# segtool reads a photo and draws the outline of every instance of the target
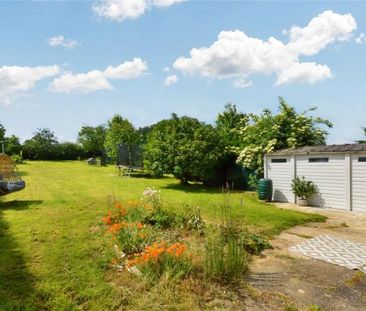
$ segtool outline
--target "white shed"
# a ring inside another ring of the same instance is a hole
[[[309,203],[314,206],[366,212],[366,144],[346,144],[344,145],[336,145],[305,147],[294,149],[287,149],[267,154],[264,163],[265,178],[272,179],[274,192],[273,196],[273,200],[281,202],[289,202],[296,203],[296,198],[291,190],[291,183],[293,178],[297,176],[303,176],[308,180],[314,181],[318,189],[318,194],[311,198]]]

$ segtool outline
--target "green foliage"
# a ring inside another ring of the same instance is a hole
[[[172,174],[184,183],[191,181],[198,181],[207,182],[212,178],[213,170],[218,164],[223,154],[223,145],[221,139],[214,128],[210,125],[203,124],[196,119],[188,117],[178,117],[174,113],[170,119],[161,121],[154,125],[148,136],[148,140],[144,150],[144,160],[145,168],[152,174],[156,176],[161,176],[164,174]]]
[[[106,134],[106,130],[103,124],[95,127],[84,125],[79,131],[77,140],[84,150],[87,153],[94,157],[102,155],[104,149],[104,145]]]
[[[14,162],[18,163],[18,164],[23,162],[23,160],[22,155],[18,154],[20,155],[14,154],[16,155],[12,155],[11,158]]]
[[[246,231],[241,231],[238,233],[239,237],[240,244],[244,250],[251,254],[260,254],[263,250],[272,248],[272,247],[268,241],[268,240],[263,237],[263,236]]]
[[[201,216],[201,212],[199,207],[194,208],[189,206],[186,206],[184,217],[185,227],[189,230],[203,232],[203,231],[205,227],[205,222]]]
[[[331,128],[332,124],[327,120],[307,114],[317,109],[313,107],[302,113],[296,112],[295,108],[290,106],[280,96],[279,101],[279,113],[275,115],[269,110],[264,110],[261,115],[256,115],[252,114],[248,115],[245,126],[241,127],[241,133],[242,141],[237,162],[248,168],[255,170],[256,176],[263,176],[263,162],[264,154],[280,149],[300,147],[303,146],[324,145],[328,134],[325,128]]]
[[[315,184],[311,181],[307,181],[303,175],[301,178],[298,176],[292,180],[291,189],[292,187],[292,192],[298,197],[302,199],[307,199],[311,197],[313,195],[317,193],[317,189]]]
[[[161,209],[157,209],[159,210],[154,210],[148,215],[144,218],[143,223],[151,225],[156,227],[162,229],[174,228],[176,226],[177,222],[177,215],[169,211]]]
[[[126,225],[119,230],[117,234],[117,238],[123,252],[128,255],[135,253],[141,252],[145,247],[155,241],[156,237],[155,231],[151,228],[146,227],[142,229],[140,229],[136,226],[131,225],[129,226]]]
[[[108,122],[104,146],[107,152],[107,154],[112,160],[116,161],[118,156],[118,149],[121,144],[132,145],[139,144],[139,136],[136,130],[130,121],[124,118],[117,114]]]
[[[14,135],[13,135],[9,137],[5,137],[4,141],[5,145],[5,153],[9,155],[19,155],[22,149],[22,146],[18,137]]]
[[[0,122],[0,141],[4,141],[6,130],[2,124]]]
[[[216,127],[218,132],[222,138],[226,146],[231,148],[234,147],[240,147],[241,141],[241,135],[240,130],[245,124],[247,119],[247,115],[241,112],[238,112],[236,105],[231,103],[226,104],[223,112],[218,114],[216,121]]]
[[[35,160],[51,160],[56,159],[56,150],[59,143],[55,135],[51,130],[47,128],[39,129],[34,133],[34,135],[32,138],[24,142],[23,151],[24,158]]]

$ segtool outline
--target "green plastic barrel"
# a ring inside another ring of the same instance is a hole
[[[261,200],[270,201],[272,200],[273,190],[273,184],[271,179],[267,179],[263,178],[259,180],[258,184],[258,188],[257,190],[259,199]]]

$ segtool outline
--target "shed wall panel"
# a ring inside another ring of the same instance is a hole
[[[359,162],[359,157],[365,157],[366,154],[354,154],[351,159],[352,165],[352,209],[355,211],[359,211],[366,212],[366,162]]]
[[[313,197],[309,200],[309,203],[314,206],[335,208],[338,209],[348,209],[346,190],[346,167],[345,154],[322,154],[320,155],[297,155],[296,160],[297,176],[303,176],[308,180],[314,181],[318,189],[318,194]],[[309,162],[309,158],[315,158],[313,157],[329,158],[329,162]]]
[[[267,177],[273,180],[273,200],[280,202],[294,202],[294,196],[291,190],[291,184],[293,177],[293,169],[294,165],[293,160],[290,156],[267,156]],[[287,163],[272,163],[272,159],[283,159],[286,158]]]

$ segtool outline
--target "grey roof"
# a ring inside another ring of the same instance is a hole
[[[268,154],[273,155],[286,155],[299,154],[322,153],[351,153],[366,152],[366,143],[357,143],[353,144],[334,145],[318,146],[308,146],[297,148],[292,148],[280,150],[270,153]]]

